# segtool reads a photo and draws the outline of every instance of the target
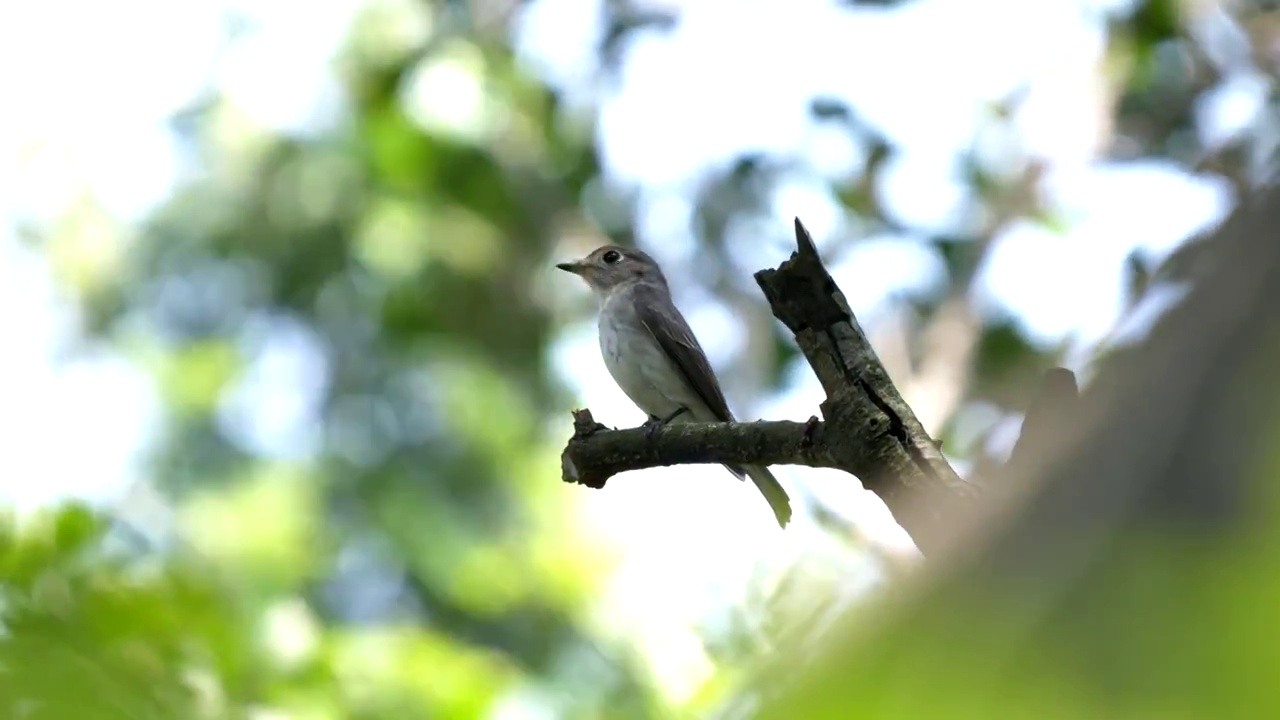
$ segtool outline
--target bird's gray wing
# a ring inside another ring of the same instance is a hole
[[[718,381],[699,343],[680,312],[661,288],[641,283],[635,290],[634,300],[637,313],[641,322],[655,339],[687,382],[718,420],[727,422],[733,419]]]

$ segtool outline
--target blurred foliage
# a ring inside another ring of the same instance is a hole
[[[199,705],[219,702],[214,696],[201,697],[197,685],[208,676],[221,679],[216,692],[247,692],[260,668],[251,647],[249,618],[240,614],[229,593],[195,563],[169,563],[131,551],[112,524],[82,506],[73,505],[17,523],[11,515],[0,526],[0,581],[5,639],[0,648],[4,672],[0,674],[0,709],[5,717],[61,718],[80,717],[123,718],[198,717],[206,713]]]
[[[545,418],[570,402],[553,378],[545,351],[557,328],[539,284],[560,236],[577,227],[645,244],[631,197],[603,181],[588,115],[521,69],[502,30],[472,19],[491,4],[403,2],[370,2],[352,26],[337,68],[348,102],[337,125],[315,134],[281,135],[260,126],[229,98],[212,91],[174,123],[196,168],[165,206],[138,228],[118,228],[90,201],[74,208],[43,239],[63,281],[77,291],[90,334],[111,340],[152,373],[166,411],[147,474],[175,508],[183,542],[117,549],[122,530],[106,516],[74,506],[1,528],[3,563],[0,718],[248,717],[267,708],[301,718],[484,718],[514,697],[533,696],[564,718],[649,718],[674,713],[635,655],[592,615],[610,559],[577,527],[555,480],[557,439],[544,437]],[[880,175],[899,151],[855,109],[821,96],[808,107],[815,122],[836,124],[865,151],[865,163],[830,187],[857,236],[888,232],[925,241],[947,269],[946,287],[901,299],[924,329],[947,299],[965,296],[993,238],[1012,221],[1062,222],[1038,200],[1036,165],[1010,175],[974,154],[963,165],[976,221],[937,231],[908,227],[881,206]],[[1224,75],[1190,36],[1180,3],[1139,2],[1111,23],[1116,119],[1108,157],[1161,157],[1199,168],[1220,153],[1195,141],[1193,103]],[[693,278],[733,308],[760,307],[761,297],[734,261],[743,227],[777,226],[770,207],[781,181],[809,171],[794,159],[755,153],[708,172],[695,192]],[[732,629],[707,640],[721,668],[691,705],[700,713],[732,712],[765,683],[755,662],[777,644],[820,633],[843,591],[824,572],[799,568],[769,597],[751,597]],[[1026,401],[1026,381],[1062,357],[1063,347],[1039,347],[1007,318],[983,318],[964,399],[1016,414]],[[599,48],[601,73],[615,68],[632,39],[674,28],[673,11],[611,0]],[[801,358],[765,311],[748,332],[759,336],[755,394],[778,388]],[[1136,297],[1159,272],[1135,257],[1128,277]],[[85,234],[120,235],[119,251],[88,253]],[[1233,160],[1212,167],[1247,187],[1253,164]],[[610,223],[583,210],[591,193],[609,195]],[[997,127],[1018,100],[991,112]],[[462,87],[443,101],[430,94]]]
[[[49,520],[60,531],[24,530],[11,556],[30,592],[56,593],[66,610],[49,606],[8,626],[54,654],[81,656],[87,672],[100,663],[103,682],[85,676],[83,691],[31,714],[20,694],[0,694],[3,717],[106,717],[72,710],[121,702],[119,717],[231,717],[260,705],[315,718],[485,718],[504,696],[536,681],[570,717],[650,717],[657,704],[628,649],[612,647],[590,629],[587,615],[607,556],[587,550],[554,490],[555,455],[540,434],[543,415],[567,402],[547,370],[544,351],[553,329],[548,306],[532,299],[558,229],[596,169],[588,139],[564,128],[554,95],[519,71],[506,44],[484,33],[452,31],[447,6],[374,2],[357,18],[337,66],[351,102],[341,127],[314,137],[277,136],[258,126],[228,98],[213,94],[180,118],[201,170],[138,231],[125,256],[92,282],[77,282],[90,331],[114,339],[153,374],[167,414],[148,474],[175,505],[189,554],[150,553],[151,576],[133,583],[134,566],[87,560],[62,546],[64,524],[100,522],[78,511]],[[443,117],[423,94],[443,85],[439,78],[470,86],[477,101]],[[280,668],[260,641],[280,633],[303,637]],[[274,436],[254,421],[282,406],[286,417]],[[73,540],[92,547],[96,535],[84,529]]]
[[[1185,531],[1137,532],[1109,538],[1085,577],[1061,582],[1054,588],[1010,581],[976,590],[957,581],[934,587],[928,597],[895,598],[907,608],[903,613],[882,607],[884,626],[844,628],[829,654],[806,666],[802,679],[760,718],[899,718],[904,717],[987,718],[991,717],[1082,718],[1268,718],[1280,711],[1280,698],[1273,686],[1278,661],[1272,615],[1280,590],[1271,571],[1276,553],[1273,513],[1268,528],[1253,528],[1242,537],[1228,533],[1207,544],[1203,536]]]

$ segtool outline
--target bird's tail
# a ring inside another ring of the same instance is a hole
[[[768,502],[780,526],[785,528],[791,518],[792,512],[788,494],[767,467],[757,466],[745,466],[741,468],[753,482]]]

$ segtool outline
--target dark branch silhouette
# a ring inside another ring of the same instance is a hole
[[[630,470],[682,464],[733,464],[798,465],[836,468],[841,466],[826,452],[828,445],[825,425],[813,417],[808,423],[781,421],[741,423],[674,423],[661,427],[650,438],[644,428],[612,430],[596,422],[588,410],[574,411],[575,433],[562,455],[563,480],[599,489],[613,475]]]

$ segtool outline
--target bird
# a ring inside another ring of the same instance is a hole
[[[615,383],[639,409],[649,416],[644,426],[650,439],[658,429],[672,422],[731,422],[735,421],[717,378],[697,338],[674,303],[666,277],[654,259],[640,249],[605,244],[581,259],[556,264],[556,268],[579,276],[591,290],[598,304],[598,340],[604,363]],[[791,505],[787,492],[765,465],[724,465],[739,480],[749,477],[768,503],[779,525],[785,528],[791,517]]]

